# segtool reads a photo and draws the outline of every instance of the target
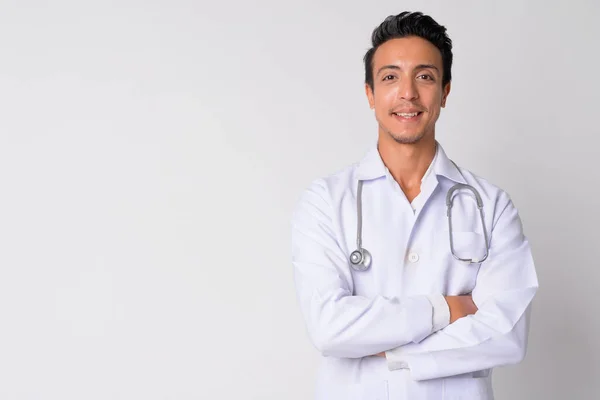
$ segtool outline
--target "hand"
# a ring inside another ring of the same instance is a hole
[[[459,319],[469,315],[475,314],[478,310],[472,299],[472,295],[462,295],[460,296],[445,296],[445,300],[446,300],[450,310],[450,323],[452,323]]]

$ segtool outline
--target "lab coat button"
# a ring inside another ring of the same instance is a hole
[[[409,261],[413,263],[414,263],[418,262],[419,258],[419,255],[417,253],[413,252],[411,252],[408,257]]]

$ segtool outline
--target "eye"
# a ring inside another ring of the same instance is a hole
[[[384,81],[393,79],[394,78],[396,77],[393,75],[386,75],[388,76],[384,76],[382,80]],[[389,78],[391,79],[388,79]]]
[[[432,76],[428,74],[421,74],[423,75],[419,75],[418,78],[421,79],[433,81],[434,80],[433,76]]]

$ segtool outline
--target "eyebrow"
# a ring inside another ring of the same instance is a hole
[[[415,67],[415,69],[419,70],[420,69],[428,69],[426,68],[432,69],[438,72],[439,74],[439,70],[435,65],[431,64],[420,64]],[[394,65],[386,65],[382,67],[377,71],[377,75],[379,75],[383,70],[388,69],[396,70],[400,70],[402,69],[398,66]]]

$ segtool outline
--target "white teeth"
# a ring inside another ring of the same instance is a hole
[[[414,112],[416,113],[397,113],[395,114],[405,118],[411,118],[419,114],[417,113],[419,112]]]

